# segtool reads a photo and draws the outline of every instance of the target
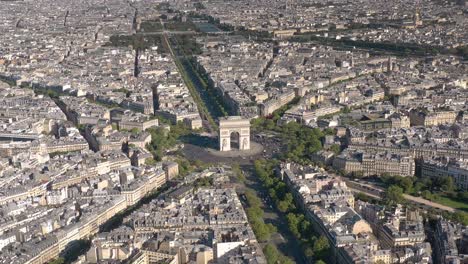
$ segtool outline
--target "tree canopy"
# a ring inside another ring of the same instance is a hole
[[[404,200],[403,193],[403,189],[398,186],[394,185],[391,185],[386,191],[384,197],[384,202],[388,205],[392,205],[401,204]]]

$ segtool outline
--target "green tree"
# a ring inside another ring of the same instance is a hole
[[[193,169],[193,168],[188,160],[184,158],[180,158],[175,161],[178,163],[179,167],[179,175],[184,176],[190,173]]]
[[[289,229],[293,234],[295,237],[300,238],[301,238],[301,234],[299,230],[300,217],[299,219],[296,215],[297,214],[292,213],[288,213],[286,217],[288,224]]]
[[[247,191],[246,189],[245,195],[247,202],[248,203],[250,207],[261,207],[262,203],[261,199],[259,198],[253,190],[248,189]]]
[[[466,191],[462,191],[464,192],[459,192],[457,193],[457,197],[460,201],[461,200],[465,202],[468,202],[468,192]]]
[[[400,181],[400,187],[403,188],[404,192],[407,193],[411,193],[413,189],[413,180],[409,177],[403,177]]]
[[[244,182],[246,181],[246,177],[245,177],[244,173],[240,167],[239,164],[234,164],[232,167],[232,169],[236,176],[239,180],[240,182]]]
[[[268,118],[265,122],[265,128],[268,130],[273,130],[276,126],[273,120],[269,119]]]
[[[431,192],[428,190],[426,190],[422,192],[422,197],[425,199],[429,200],[433,200],[433,196]]]
[[[149,158],[145,160],[145,165],[147,165],[152,166],[156,164],[156,162],[153,158]]]
[[[294,264],[295,262],[290,259],[282,254],[281,254],[275,245],[268,243],[263,249],[264,254],[267,260],[267,264]]]
[[[268,243],[263,249],[263,251],[268,263],[271,264],[276,264],[278,260],[280,253],[276,247],[272,244]]]
[[[311,232],[311,224],[308,220],[304,219],[300,224],[300,227],[299,228],[301,233],[304,234],[310,234]]]
[[[339,154],[341,149],[340,150],[340,145],[336,144],[334,144],[330,146],[330,150],[336,154]]]
[[[414,185],[413,189],[413,193],[417,194],[424,190],[426,187],[423,182],[417,181]]]
[[[279,263],[284,264],[295,264],[295,262],[291,259],[283,255],[281,257],[280,255],[279,262]]]
[[[283,213],[288,211],[289,206],[286,201],[281,201],[277,204],[279,205],[277,206],[279,211],[283,212]]]
[[[266,226],[267,228],[271,234],[276,233],[278,231],[277,228],[277,227],[270,223],[266,224]]]
[[[304,251],[305,256],[309,258],[313,257],[314,255],[313,249],[309,246],[305,248]]]
[[[269,228],[265,224],[261,218],[252,218],[254,219],[250,219],[251,225],[256,237],[260,242],[264,242],[269,240],[271,235]]]
[[[451,215],[452,220],[456,221],[457,222],[462,223],[464,225],[468,225],[468,213],[460,211],[457,211]]]
[[[420,181],[423,183],[424,187],[424,189],[432,189],[434,184],[432,180],[433,179],[428,178],[424,178]]]
[[[291,211],[295,209],[293,198],[291,193],[286,193],[283,200],[279,201],[278,205],[278,209],[282,212],[284,212]]]
[[[321,259],[326,258],[328,251],[330,247],[328,239],[324,236],[320,236],[314,243],[313,247],[314,255],[316,258]]]
[[[261,208],[257,207],[250,207],[246,209],[246,213],[249,219],[263,218],[264,212]]]
[[[369,202],[372,201],[372,198],[366,194],[362,192],[360,192],[356,194],[355,197],[357,199],[365,202]]]
[[[385,172],[386,173],[382,173],[380,177],[381,181],[386,184],[392,184],[393,182],[393,178],[390,174]]]
[[[453,178],[449,176],[445,177],[444,176],[442,187],[443,190],[447,192],[453,192],[455,190],[455,186]]]
[[[137,134],[141,131],[137,128],[133,128],[129,131],[133,134]]]
[[[309,142],[310,145],[308,150],[310,154],[311,153],[314,153],[321,150],[322,146],[320,139],[314,136],[314,137],[311,138]]]
[[[404,200],[403,193],[403,189],[398,186],[394,185],[391,185],[387,190],[385,193],[384,198],[385,203],[388,205],[394,205],[402,203]]]

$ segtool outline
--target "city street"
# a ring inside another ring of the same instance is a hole
[[[280,143],[274,138],[262,137],[262,139],[255,137],[262,144],[265,149],[262,153],[251,156],[246,156],[239,152],[239,156],[235,157],[223,157],[212,153],[206,149],[216,146],[215,138],[201,138],[199,144],[184,143],[184,147],[183,151],[186,157],[190,160],[200,160],[207,163],[219,163],[231,165],[239,164],[244,172],[247,180],[243,183],[238,183],[236,190],[239,194],[245,193],[247,189],[252,190],[262,201],[262,208],[264,211],[264,219],[265,223],[272,223],[279,231],[273,235],[268,243],[272,243],[276,245],[279,250],[285,255],[290,257],[298,263],[307,263],[300,244],[290,231],[289,232],[287,221],[284,214],[278,211],[269,197],[268,190],[264,187],[259,178],[255,175],[253,163],[255,160],[264,158],[268,159],[277,155],[281,148]],[[263,247],[266,243],[262,243]]]
[[[268,194],[268,190],[263,186],[259,179],[255,174],[253,164],[248,164],[240,166],[247,178],[244,187],[236,189],[238,193],[243,193],[248,189],[253,190],[262,201],[262,207],[264,211],[264,219],[265,223],[271,223],[277,228],[278,232],[272,235],[271,239],[268,243],[272,243],[276,245],[279,250],[285,255],[291,257],[297,263],[307,263],[306,257],[305,257],[299,242],[288,229],[288,224],[284,214],[278,211],[274,205],[274,203],[270,198]],[[260,243],[264,246],[267,243]]]

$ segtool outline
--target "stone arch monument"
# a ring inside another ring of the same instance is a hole
[[[230,117],[220,118],[219,123],[219,151],[231,151],[231,135],[238,135],[238,146],[239,150],[250,150],[250,121],[239,116],[228,116]]]

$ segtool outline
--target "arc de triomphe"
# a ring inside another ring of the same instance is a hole
[[[237,136],[237,141],[239,150],[250,150],[250,121],[239,116],[228,116],[230,117],[220,118],[219,123],[219,147],[220,151],[231,151],[231,135]]]

